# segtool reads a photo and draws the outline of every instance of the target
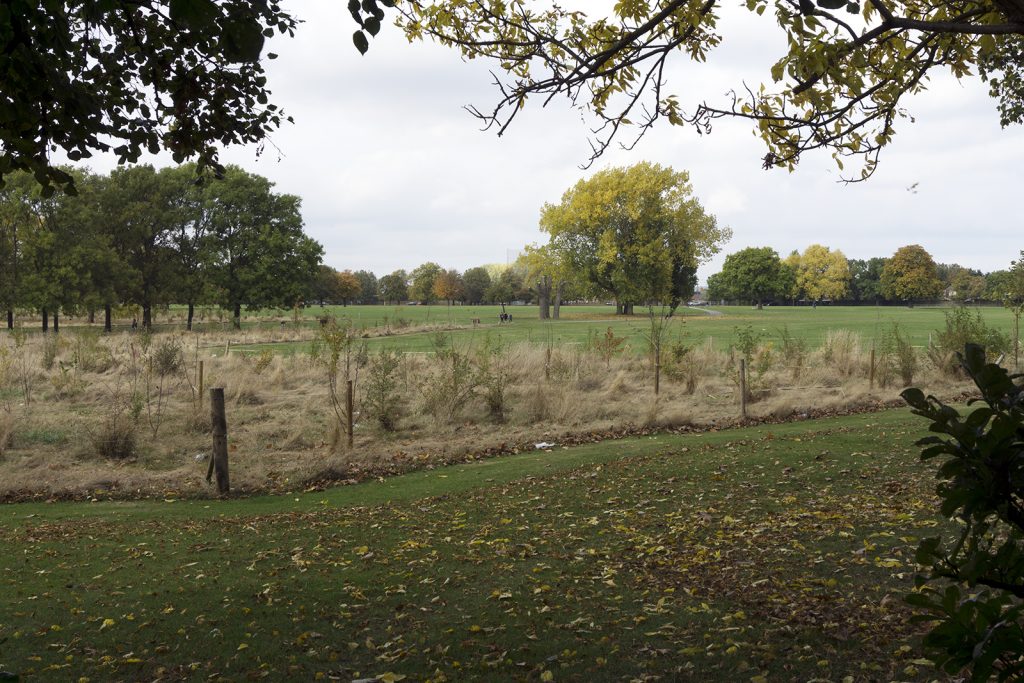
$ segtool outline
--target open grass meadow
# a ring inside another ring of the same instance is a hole
[[[688,435],[658,435],[491,459],[350,486],[248,499],[16,504],[0,507],[0,668],[28,681],[259,680],[496,681],[712,680],[717,681],[927,681],[946,678],[930,666],[902,597],[912,586],[914,548],[920,536],[941,532],[930,469],[911,444],[927,427],[904,409],[879,413]]]
[[[646,312],[640,309],[631,317],[614,316],[614,306],[600,305],[563,306],[560,320],[539,321],[537,306],[508,306],[505,310],[513,315],[511,323],[500,324],[500,306],[406,306],[346,306],[310,307],[303,325],[308,328],[322,315],[347,318],[367,335],[366,343],[370,349],[391,348],[406,352],[429,352],[435,349],[437,331],[445,331],[450,343],[472,346],[487,338],[503,343],[522,342],[561,345],[586,344],[590,338],[611,329],[615,335],[626,338],[633,349],[645,349],[650,326]],[[925,348],[935,331],[943,326],[948,306],[919,306],[912,308],[897,306],[768,306],[760,311],[748,306],[721,307],[681,307],[668,329],[668,337],[695,343],[709,341],[716,349],[725,350],[737,342],[737,333],[750,325],[754,333],[777,338],[784,328],[795,338],[806,342],[810,348],[820,348],[831,330],[850,330],[870,344],[877,341],[897,323],[914,346]],[[1009,334],[1013,324],[1011,313],[1000,307],[976,307],[987,323]],[[274,315],[269,313],[248,322],[256,329],[271,329],[287,319],[287,311]],[[309,349],[302,343],[284,341],[271,344],[271,348],[283,352],[301,352]]]

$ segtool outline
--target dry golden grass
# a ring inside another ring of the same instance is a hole
[[[197,371],[199,360],[205,367],[204,388],[225,387],[233,489],[244,491],[291,489],[316,479],[358,479],[471,458],[543,441],[558,443],[584,434],[731,423],[739,417],[738,358],[702,344],[663,359],[660,396],[653,393],[653,362],[629,349],[607,360],[577,345],[550,349],[523,343],[498,349],[484,362],[478,351],[457,350],[462,360],[412,353],[402,355],[392,380],[397,429],[387,433],[363,409],[369,366],[356,370],[356,424],[353,449],[348,451],[328,398],[325,370],[306,354],[286,355],[223,353],[227,344],[290,340],[307,333],[284,329],[234,333],[164,333],[149,338],[127,333],[104,337],[93,332],[64,332],[58,337],[0,338],[0,494],[10,498],[26,495],[210,495],[205,478],[210,441],[207,399],[200,405]],[[798,373],[783,364],[779,350],[762,345],[750,362],[750,418],[776,418],[897,398],[900,386],[869,387],[869,359],[855,333],[835,332],[824,347],[807,355]],[[922,353],[914,383],[939,396],[967,391],[967,384],[929,367]],[[435,401],[448,385],[466,389],[463,401],[449,401],[439,410]],[[501,406],[497,413],[485,397],[485,387],[498,387]],[[475,386],[485,366],[490,384]]]

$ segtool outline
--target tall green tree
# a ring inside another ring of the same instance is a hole
[[[441,266],[433,262],[427,262],[414,269],[409,275],[410,280],[408,292],[409,298],[416,300],[423,304],[429,304],[435,299],[434,286],[435,281],[444,271]]]
[[[360,290],[358,296],[358,302],[361,304],[376,304],[378,301],[378,280],[373,272],[365,270],[359,270],[354,273],[360,284]]]
[[[323,251],[319,244],[304,234],[299,198],[293,195],[281,195],[274,192],[272,183],[264,177],[249,173],[235,166],[229,166],[222,181],[205,184],[205,206],[210,215],[209,276],[217,301],[231,311],[235,327],[240,328],[242,306],[252,309],[271,306],[290,308],[302,299],[317,275]]]
[[[937,266],[929,253],[919,245],[908,245],[898,249],[886,263],[882,273],[882,289],[885,296],[895,301],[907,301],[912,305],[915,301],[938,298],[941,294],[944,286],[938,276]]]
[[[168,181],[172,172],[159,172],[150,164],[115,169],[110,173],[100,199],[102,210],[107,217],[117,251],[129,269],[122,295],[124,301],[138,305],[142,311],[142,327],[151,329],[153,308],[158,305],[171,303],[174,296],[176,257],[174,246],[175,230],[183,219],[178,205],[183,187]]]
[[[475,267],[466,270],[462,275],[464,291],[467,303],[477,305],[483,302],[487,291],[491,284],[491,279],[485,267]]]
[[[409,277],[407,271],[400,269],[381,277],[378,282],[378,291],[380,299],[386,304],[391,303],[397,304],[409,299],[408,283]]]
[[[867,260],[859,259],[848,259],[848,268],[851,276],[850,283],[850,295],[856,302],[878,304],[885,298],[882,292],[881,276],[886,259],[878,257],[873,257]]]
[[[688,173],[646,162],[626,168],[609,168],[579,182],[564,194],[559,205],[544,205],[541,215],[541,229],[549,234],[552,251],[564,257],[574,270],[581,273],[597,288],[615,297],[619,312],[630,313],[635,303],[658,302],[673,310],[692,295],[698,265],[708,259],[731,234],[727,228],[720,228],[712,215],[708,214],[693,195]]]
[[[764,301],[773,298],[786,296],[792,286],[792,274],[788,267],[782,262],[777,252],[769,247],[750,247],[728,255],[725,260],[722,270],[714,279],[714,285],[709,278],[709,288],[714,289],[711,298],[718,299],[746,299],[754,302],[760,310]]]

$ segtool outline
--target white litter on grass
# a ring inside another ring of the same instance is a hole
[[[196,462],[200,462],[205,460],[208,458],[208,454],[204,453],[200,453],[196,455],[195,454],[194,458]]]
[[[557,444],[545,442],[535,443],[535,448],[538,450],[550,449],[556,446]]]

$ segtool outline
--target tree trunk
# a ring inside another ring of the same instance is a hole
[[[7,314],[7,328],[12,331],[14,327],[14,313],[13,309],[8,309]]]
[[[151,330],[152,326],[152,308],[151,304],[147,303],[143,305],[143,319],[142,324],[143,328],[147,330]]]
[[[234,329],[239,330],[241,329],[241,303],[235,303],[233,307],[233,325]]]
[[[95,309],[90,307],[88,311],[88,322],[90,325],[95,323]]]
[[[108,303],[104,305],[104,332],[109,334],[112,330],[112,305]]]
[[[620,303],[621,302],[616,301],[616,315],[623,315],[624,313],[624,304]]]
[[[761,299],[757,299],[756,309],[759,310],[763,310],[763,303]]]
[[[556,287],[553,308],[553,319],[560,319],[560,308],[564,289],[565,281],[559,281]]]
[[[41,310],[42,318],[42,330],[44,333],[48,331],[49,327],[49,317],[48,312],[45,308]]]
[[[547,275],[543,275],[538,279],[537,288],[539,311],[539,319],[545,320],[550,318],[550,305],[551,283],[551,276]]]
[[[192,331],[193,327],[194,309],[194,305],[193,301],[188,303],[187,320],[187,330]]]
[[[54,312],[53,317],[53,330],[54,334],[59,334],[59,309]]]
[[[633,302],[623,303],[622,308],[623,308],[622,313],[624,315],[634,315],[634,306]]]

